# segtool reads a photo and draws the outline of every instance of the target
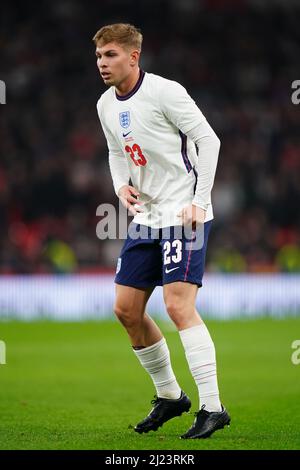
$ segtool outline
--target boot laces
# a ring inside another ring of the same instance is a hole
[[[160,400],[160,398],[156,395],[154,395],[154,399],[152,401],[151,399],[151,404],[156,405]]]

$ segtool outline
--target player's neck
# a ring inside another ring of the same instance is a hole
[[[127,79],[122,82],[119,86],[120,87],[116,87],[116,93],[120,96],[124,96],[128,94],[133,90],[139,79],[140,75],[140,69],[139,67],[131,73],[127,78]]]

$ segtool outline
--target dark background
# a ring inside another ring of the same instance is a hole
[[[141,65],[143,69],[180,82],[196,101],[221,140],[221,148],[213,196],[215,219],[207,254],[207,268],[212,271],[233,272],[253,272],[300,271],[299,233],[300,107],[291,102],[292,82],[300,78],[300,6],[291,1],[154,0],[64,1],[16,2],[1,1],[0,38],[1,57],[0,79],[5,81],[7,88],[7,104],[0,107],[0,273],[92,272],[114,267],[122,241],[99,241],[96,236],[96,209],[99,204],[110,202],[117,205],[109,172],[106,144],[96,113],[96,102],[105,88],[98,74],[92,37],[102,25],[120,21],[133,23],[143,31],[144,39]]]

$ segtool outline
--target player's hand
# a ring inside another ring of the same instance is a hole
[[[139,207],[143,204],[141,201],[137,201],[140,196],[139,192],[133,187],[129,185],[125,185],[120,188],[118,192],[118,196],[122,203],[125,208],[134,216],[139,212],[143,212],[143,210]]]
[[[204,224],[204,223],[206,215],[206,211],[200,207],[199,207],[195,205],[189,205],[181,210],[177,215],[177,217],[180,217],[184,226],[192,226],[192,229],[195,230],[197,225]]]

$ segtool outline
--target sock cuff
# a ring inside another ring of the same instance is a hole
[[[203,323],[198,325],[179,331],[180,337],[185,350],[190,350],[194,348],[201,348],[211,346],[213,342],[209,332],[205,324]]]
[[[167,345],[164,337],[162,337],[162,339],[150,346],[140,349],[136,350],[133,348],[134,351],[136,355],[141,356],[142,356],[155,351],[161,347]]]
[[[203,323],[196,325],[186,329],[180,330],[179,329],[179,334],[182,340],[183,340],[195,334],[202,334],[206,332],[208,332],[206,325]]]

